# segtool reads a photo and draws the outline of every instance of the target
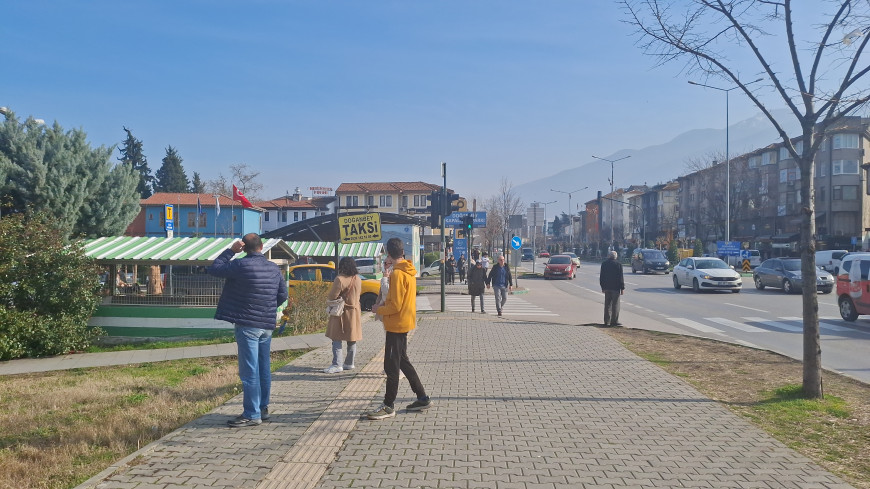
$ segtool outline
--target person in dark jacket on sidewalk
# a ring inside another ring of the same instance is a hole
[[[482,260],[478,259],[468,272],[468,278],[467,282],[468,288],[468,292],[471,298],[472,312],[475,312],[475,297],[479,295],[481,313],[485,313],[484,306],[484,295],[486,284],[486,271],[483,267]]]
[[[234,324],[238,353],[239,374],[243,390],[243,413],[227,423],[231,427],[255,426],[268,419],[271,381],[270,364],[270,349],[271,337],[277,322],[277,308],[287,300],[288,294],[287,286],[278,266],[267,259],[262,253],[263,243],[256,233],[249,233],[241,240],[233,243],[229,249],[223,251],[207,270],[210,275],[226,279],[214,319],[227,321]],[[245,257],[233,261],[233,256],[243,250],[247,253]]]
[[[606,260],[601,264],[600,273],[600,287],[605,296],[604,305],[604,326],[620,326],[618,319],[620,307],[620,296],[624,294],[624,288],[623,269],[622,264],[617,261],[618,255],[616,251],[610,251]]]
[[[510,270],[505,264],[505,259],[503,255],[499,255],[497,262],[490,271],[486,280],[487,288],[492,287],[494,291],[496,308],[498,316],[502,316],[502,309],[507,299],[507,294],[512,288],[512,278]]]

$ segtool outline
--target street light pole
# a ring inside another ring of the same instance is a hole
[[[571,200],[572,194],[582,190],[588,189],[588,186],[569,192],[551,189],[552,191],[569,195],[568,196],[569,209],[570,227],[570,231],[569,244],[573,253],[573,211],[571,207]]]
[[[631,157],[631,155],[624,156],[624,157],[613,160],[608,159],[592,155],[593,158],[609,162],[611,165],[611,176],[610,180],[611,186],[611,190],[610,197],[611,195],[610,206],[610,240],[609,247],[613,247],[614,235],[613,212],[614,184],[614,164],[617,162]]]
[[[742,86],[739,85],[726,89],[699,83],[689,80],[689,84],[713,89],[725,92],[726,96],[726,152],[725,156],[726,172],[726,199],[725,242],[730,242],[730,166],[729,143],[730,139],[729,132],[730,125],[729,116],[729,92]],[[763,80],[760,78],[742,85],[744,86]]]
[[[542,202],[536,201],[531,203],[534,205],[544,205],[544,225],[542,229],[543,233],[544,241],[544,249],[547,249],[547,234],[546,230],[547,224],[547,214],[546,205],[554,203],[558,201]],[[537,257],[533,256],[533,273],[535,273],[535,261]],[[535,220],[537,220],[537,210],[535,210]],[[536,223],[533,223],[533,229],[536,229]],[[533,253],[537,251],[533,245]],[[537,233],[533,231],[535,234]]]

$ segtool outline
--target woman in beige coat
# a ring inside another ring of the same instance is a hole
[[[332,365],[324,370],[325,373],[336,373],[355,368],[354,361],[356,350],[356,342],[362,338],[360,301],[361,281],[354,259],[346,256],[339,261],[338,273],[328,294],[328,300],[334,300],[341,296],[345,302],[344,313],[340,316],[330,316],[327,326],[326,336],[333,341],[333,358]],[[342,366],[341,360],[342,352],[342,341],[347,342],[347,353]]]

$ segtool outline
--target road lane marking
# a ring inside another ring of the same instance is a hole
[[[775,321],[771,321],[763,318],[753,317],[744,317],[745,320],[758,323],[775,328],[793,332],[803,332],[803,327],[794,326],[789,324],[784,323]]]
[[[674,322],[705,333],[722,334],[724,335],[724,332],[718,329],[710,327],[700,323],[684,318],[677,318],[669,317],[668,319]]]
[[[754,333],[766,333],[771,331],[759,328],[735,321],[730,320],[725,318],[718,318],[715,317],[711,318],[705,318],[713,322],[734,328],[742,331]]]
[[[758,309],[740,305],[731,303],[723,303],[726,305],[747,309],[759,312],[767,313],[770,311]]]
[[[819,324],[821,329],[826,329],[832,331],[840,332],[845,331],[855,331],[850,328],[845,327],[821,321],[821,317]],[[803,318],[799,317],[782,317],[778,319],[797,321],[803,323]]]

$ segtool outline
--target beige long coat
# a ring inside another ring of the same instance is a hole
[[[334,281],[328,295],[328,300],[334,300],[341,296],[345,301],[345,308],[342,316],[329,316],[326,332],[326,336],[335,341],[358,341],[362,338],[360,296],[361,290],[361,279],[358,274],[350,277],[339,274]]]

